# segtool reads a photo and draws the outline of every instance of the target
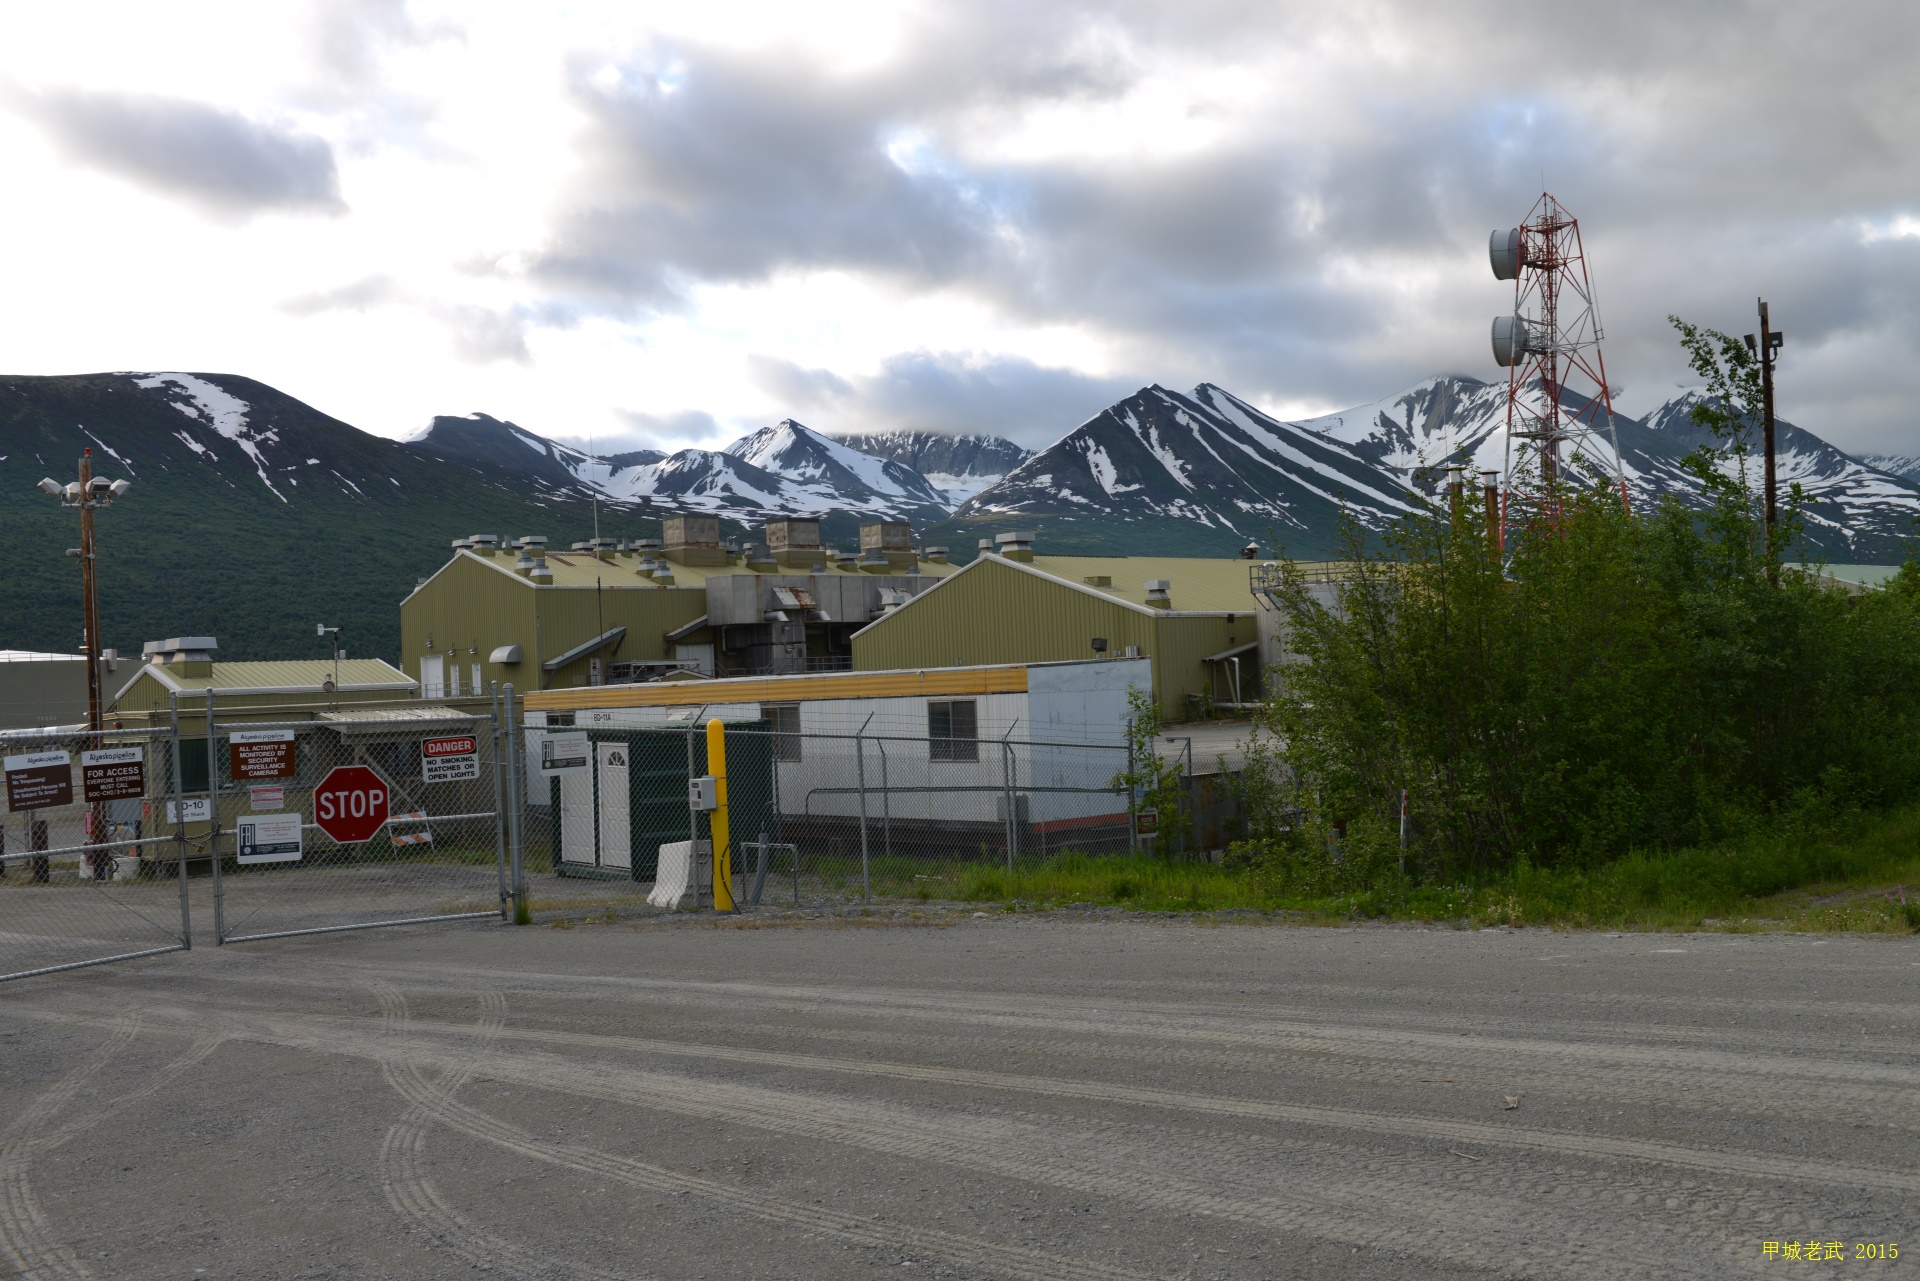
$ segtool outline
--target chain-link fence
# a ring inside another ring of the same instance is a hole
[[[110,730],[91,734],[61,729],[0,734],[5,761],[6,813],[0,817],[0,980],[179,950],[189,945],[189,917],[183,882],[169,882],[179,848],[167,806],[174,795],[168,783],[170,735],[158,730]]]
[[[479,917],[506,918],[510,899],[505,811],[498,801],[505,773],[499,715],[471,715],[443,705],[417,702],[322,711],[300,721],[248,720],[222,724],[210,700],[213,730],[203,742],[205,758],[200,768],[211,810],[189,827],[188,841],[208,863],[215,939],[227,943],[338,930]]]
[[[725,729],[732,891],[738,903],[834,904],[878,898],[963,898],[969,878],[984,871],[1021,869],[1072,851],[1097,856],[1138,848],[1129,746],[980,737],[962,725],[941,733],[800,734],[763,720],[730,722]],[[526,738],[525,858],[533,909],[614,908],[645,902],[663,846],[711,839],[711,817],[690,804],[689,779],[713,772],[701,720],[678,723],[533,730]]]

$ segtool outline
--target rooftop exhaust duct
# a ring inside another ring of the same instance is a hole
[[[1147,580],[1144,584],[1147,606],[1158,609],[1171,609],[1170,588],[1170,580],[1156,580]]]

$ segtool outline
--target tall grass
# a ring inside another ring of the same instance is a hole
[[[1149,912],[1285,911],[1320,920],[1393,919],[1476,925],[1541,925],[1600,928],[1692,928],[1711,923],[1730,928],[1797,928],[1920,931],[1920,805],[1877,817],[1852,817],[1821,829],[1794,825],[1712,845],[1666,853],[1636,853],[1589,867],[1536,867],[1522,860],[1509,869],[1447,884],[1417,884],[1395,877],[1349,893],[1301,886],[1267,863],[1236,867],[1165,861],[1143,856],[1091,858],[1074,852],[1014,869],[980,864],[922,881],[930,897],[1039,909],[1082,903]]]

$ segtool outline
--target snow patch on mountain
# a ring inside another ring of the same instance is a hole
[[[135,386],[147,390],[163,390],[170,387],[185,395],[186,400],[169,397],[169,403],[188,418],[212,427],[221,436],[235,442],[254,464],[259,478],[275,496],[286,502],[286,498],[268,477],[267,460],[259,445],[277,443],[278,437],[274,430],[254,431],[248,428],[247,414],[251,406],[210,381],[189,374],[174,372],[152,374],[132,380]]]

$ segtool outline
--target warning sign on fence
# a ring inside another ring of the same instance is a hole
[[[69,805],[73,799],[71,760],[69,753],[63,750],[52,750],[4,757],[4,768],[9,810],[14,812]]]
[[[428,783],[472,780],[479,778],[478,739],[472,736],[429,738],[422,742],[422,781]]]
[[[302,817],[299,813],[245,814],[237,820],[236,858],[239,863],[249,864],[299,861],[302,856],[301,835]]]
[[[145,791],[144,768],[144,748],[137,745],[83,751],[81,758],[84,798],[89,803],[118,799],[142,798]]]
[[[295,736],[292,730],[236,731],[229,736],[230,776],[236,783],[249,780],[289,778],[295,775]]]

